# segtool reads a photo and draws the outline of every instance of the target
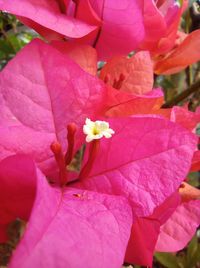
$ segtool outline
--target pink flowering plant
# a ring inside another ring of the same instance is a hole
[[[188,108],[164,104],[163,89],[154,85],[154,74],[178,72],[190,64],[199,60],[198,41],[199,30],[190,34],[183,40],[179,41],[178,27],[180,19],[187,6],[187,1],[141,1],[137,0],[117,1],[107,0],[103,1],[33,0],[14,1],[0,0],[0,8],[17,16],[19,20],[39,33],[45,40],[36,38],[19,51],[15,57],[4,67],[0,75],[0,242],[5,243],[8,239],[9,224],[18,218],[27,225],[11,257],[7,266],[11,268],[59,267],[57,268],[106,267],[120,268],[124,263],[142,265],[152,267],[154,251],[175,252],[185,247],[195,233],[200,221],[200,191],[188,183],[188,174],[199,170],[200,165],[199,142],[196,128],[200,120],[200,111],[190,112]],[[194,51],[190,60],[184,58],[188,43]],[[98,69],[99,60],[107,61]],[[173,58],[178,59],[174,64]]]

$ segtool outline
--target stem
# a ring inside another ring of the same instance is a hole
[[[0,30],[5,40],[6,40],[13,50],[13,52],[17,53],[17,52],[14,46],[10,40],[8,35],[6,31],[2,28],[0,29],[2,30]]]
[[[177,95],[172,99],[168,101],[164,104],[163,103],[162,108],[168,108],[172,107],[185,99],[190,95],[196,91],[198,91],[200,88],[200,80],[198,81],[189,87],[189,88]]]
[[[191,86],[193,82],[193,72],[192,65],[190,65],[189,68],[189,86]]]
[[[191,65],[186,69],[186,73],[188,84],[188,86],[191,86],[193,82],[193,78],[192,67]],[[190,32],[191,24],[190,9],[188,9],[186,13],[186,29],[185,29],[187,34],[191,33]]]

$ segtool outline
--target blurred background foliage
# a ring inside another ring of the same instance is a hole
[[[37,33],[21,24],[15,17],[6,13],[0,12],[0,70],[4,67],[10,59],[12,59],[19,50],[34,38],[38,36]],[[187,247],[181,251],[175,254],[165,253],[156,253],[154,257],[154,263],[153,267],[158,268],[200,268],[200,230],[199,230]],[[177,74],[166,76],[158,75],[160,76],[155,76],[155,87],[162,87],[165,95],[165,102],[169,101],[173,99],[175,95],[182,93],[194,83],[200,80],[200,62],[189,67],[185,70]],[[24,228],[24,223],[18,220],[11,224],[9,232],[10,239],[8,243],[4,244],[0,244],[0,268],[6,267],[11,253],[18,241]],[[200,28],[200,1],[190,0],[190,6],[185,13],[181,21],[180,30],[181,30],[187,33]],[[179,105],[183,105],[188,103],[190,110],[194,111],[200,104],[200,89],[199,87],[193,92],[176,104]],[[196,187],[200,187],[200,177],[199,172],[189,173],[189,180],[192,185]],[[141,268],[141,266],[135,266],[135,268]],[[200,135],[200,126],[198,131]],[[134,266],[125,266],[129,268]]]
[[[32,40],[36,35],[36,33],[30,29],[21,24],[14,16],[1,12],[0,13],[0,69],[2,69],[9,60],[14,57],[17,52],[24,46]]]

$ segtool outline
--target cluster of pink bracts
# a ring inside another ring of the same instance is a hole
[[[187,5],[187,1],[183,1],[182,5],[173,0],[120,0],[0,0],[0,9],[14,14],[26,25],[33,28],[44,37],[47,42],[35,39],[17,54],[15,58],[9,62],[0,75],[0,242],[7,241],[6,230],[9,223],[18,217],[28,222],[25,232],[10,261],[9,268],[78,268],[84,267],[119,268],[124,262],[151,266],[154,252],[159,251],[173,252],[182,249],[193,236],[200,221],[200,191],[186,183],[189,171],[197,171],[200,166],[200,156],[195,128],[200,118],[200,110],[193,113],[184,108],[161,109],[163,102],[163,95],[161,89],[153,89],[153,73],[168,74],[178,72],[190,64],[200,59],[200,29],[187,36],[177,32],[180,18]],[[83,128],[86,119],[106,121],[115,132],[112,137],[86,143]],[[85,143],[86,147],[80,170],[71,168],[76,153]],[[97,72],[97,58],[107,62],[101,70]],[[134,49],[135,53],[130,59],[125,56]]]

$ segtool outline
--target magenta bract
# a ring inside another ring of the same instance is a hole
[[[143,52],[139,52],[130,58],[122,57],[114,57],[106,63],[102,69],[100,74],[100,78],[106,83],[111,86],[115,88],[123,91],[140,95],[147,93],[152,90],[153,84],[153,66],[151,58],[149,52],[145,51]]]
[[[180,203],[181,199],[177,191],[169,197],[164,201],[164,203],[159,206],[154,210],[153,214],[148,217],[138,218],[133,224],[131,234],[127,248],[125,259],[127,262],[146,266],[150,266],[152,265],[154,250],[155,252],[155,246],[160,232],[160,228],[162,224],[166,222],[166,221],[172,214]]]
[[[50,148],[51,143],[55,140],[59,141],[65,149],[66,147],[66,126],[72,122],[76,123],[78,127],[77,134],[79,138],[77,146],[80,146],[84,139],[82,131],[82,126],[86,117],[92,118],[98,116],[104,107],[106,90],[105,85],[101,81],[85,72],[69,58],[65,57],[55,49],[39,40],[35,40],[23,49],[8,65],[0,74],[0,115],[0,159],[15,153],[26,153],[34,158],[46,175],[54,175],[55,167]]]
[[[12,169],[12,167],[16,169],[12,173],[12,182],[7,180],[7,186],[4,190],[7,195],[12,189],[13,201],[16,200],[16,206],[13,202],[13,210],[19,211],[19,201],[21,201],[20,208],[24,210],[27,203],[31,198],[29,194],[30,190],[35,191],[35,187],[29,183],[28,179],[32,179],[36,186],[36,195],[31,215],[27,229],[16,251],[15,251],[9,266],[10,268],[19,267],[23,268],[40,267],[57,267],[61,268],[68,267],[95,267],[120,267],[123,262],[126,246],[129,238],[132,221],[132,212],[127,200],[122,197],[113,196],[70,188],[68,189],[54,188],[48,184],[45,177],[29,158],[15,156],[4,160],[2,166]],[[28,164],[28,168],[23,176],[21,176],[25,170],[23,165]],[[23,193],[20,199],[19,192]],[[8,195],[6,200],[9,200]],[[27,191],[28,186],[29,192]]]
[[[139,49],[151,50],[154,52],[165,52],[172,48],[174,44],[179,21],[183,10],[177,5],[175,1],[167,1],[163,4],[157,3],[157,7],[154,0],[145,1],[139,0],[114,1],[112,0],[85,0],[73,1],[53,0],[49,1],[45,0],[40,1],[36,0],[15,0],[15,6],[12,0],[0,0],[0,9],[5,10],[13,14],[17,15],[22,22],[36,30],[48,40],[63,39],[64,36],[68,38],[74,38],[77,42],[89,44],[96,48],[101,59],[107,59],[114,55],[125,55],[134,50]]]
[[[14,6],[12,0],[0,0],[0,9],[5,10],[20,17],[23,22],[37,31],[49,39],[59,38],[58,34],[76,38],[81,37],[87,34],[96,29],[96,25],[90,25],[82,21],[77,20],[69,15],[64,15],[59,4],[59,1],[53,0],[15,0]]]
[[[6,233],[7,224],[19,217],[20,218],[26,221],[28,220],[32,207],[35,196],[36,187],[35,178],[35,169],[33,168],[32,161],[30,158],[20,155],[13,157],[9,157],[0,162],[0,224],[0,242],[5,242],[7,239],[7,231]]]
[[[156,246],[156,250],[159,251],[166,252],[164,251],[170,252],[174,252],[183,249],[192,238],[196,231],[200,223],[200,200],[190,200],[192,201],[182,203],[180,206],[179,205],[172,215],[168,220],[168,221],[161,226],[161,230]]]
[[[53,177],[59,173],[61,187],[49,185],[41,171],[36,168],[34,163],[30,164],[33,173],[29,173],[29,165],[22,167],[20,163],[16,175],[19,181],[18,171],[25,172],[19,179],[26,180],[26,175],[31,182],[28,186],[33,196],[24,211],[27,218],[31,215],[26,233],[13,258],[10,267],[36,267],[40,264],[44,267],[43,260],[47,261],[49,267],[55,267],[55,261],[60,260],[56,267],[82,267],[81,258],[89,268],[91,257],[96,261],[95,266],[104,267],[117,267],[122,264],[131,230],[135,217],[146,217],[153,213],[155,209],[176,191],[189,171],[193,154],[196,149],[197,139],[191,131],[175,123],[157,116],[122,117],[126,114],[127,97],[132,102],[131,94],[111,88],[107,88],[105,84],[97,78],[83,71],[79,66],[55,49],[39,40],[35,40],[21,51],[5,68],[0,75],[0,116],[0,155],[1,159],[16,153],[23,153],[32,157],[45,175]],[[93,120],[106,120],[115,133],[110,139],[95,140],[87,145],[80,172],[75,172],[74,183],[66,179],[71,174],[69,164],[76,150],[81,148],[85,141],[83,126],[86,118]],[[121,112],[120,116],[108,119],[104,116],[114,109]],[[9,203],[14,212],[14,217],[24,215],[20,210],[21,202],[18,207]],[[71,154],[67,163],[63,161],[63,151]],[[36,196],[32,212],[31,205],[34,199],[35,191],[32,182],[35,178]],[[9,194],[10,182],[6,178],[5,190]],[[5,221],[1,222],[3,233],[8,220],[4,215]],[[23,182],[21,187],[22,197],[27,184]],[[13,196],[18,196],[17,184],[14,188]],[[114,90],[116,94],[108,97],[109,92]],[[157,94],[160,98],[160,93],[155,91],[147,94]],[[9,162],[2,162],[2,168]],[[65,187],[68,182],[72,188]]]
[[[123,195],[127,197],[131,203],[134,213],[138,216],[146,216],[152,213],[154,208],[159,205],[178,188],[190,166],[193,151],[196,146],[196,137],[189,131],[167,120],[158,118],[146,117],[142,117],[135,118],[123,118],[109,119],[108,121],[115,132],[112,139],[102,140],[98,154],[95,160],[97,164],[94,165],[89,175],[82,183],[83,187],[89,189],[111,194]]]

